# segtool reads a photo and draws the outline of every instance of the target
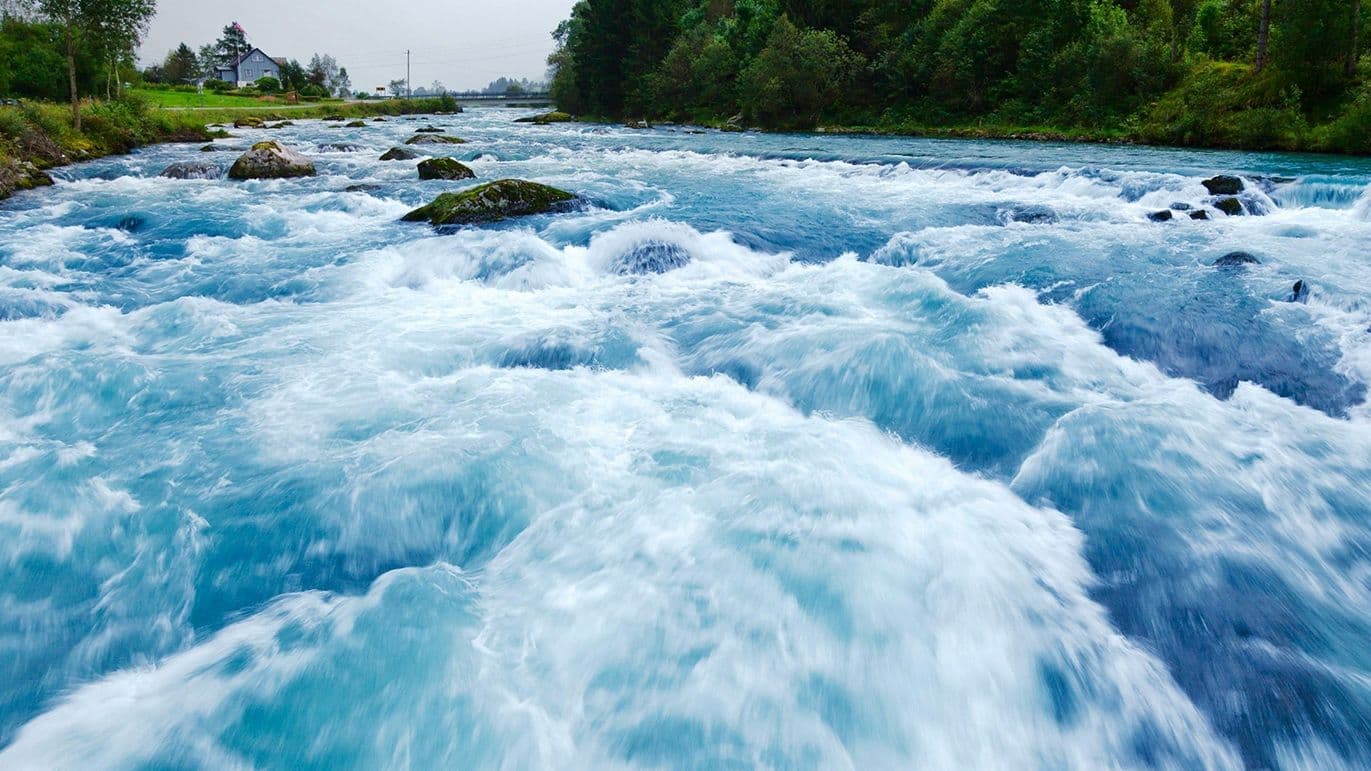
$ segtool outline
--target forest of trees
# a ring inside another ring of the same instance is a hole
[[[1042,126],[1116,133],[1149,141],[1255,147],[1310,146],[1371,153],[1371,95],[1367,67],[1361,63],[1368,20],[1359,0],[580,0],[555,34],[552,91],[560,109],[583,115],[743,123],[768,128],[811,128],[822,123],[893,128],[904,126]]]

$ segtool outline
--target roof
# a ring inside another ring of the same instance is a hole
[[[236,67],[242,63],[253,54],[260,52],[264,56],[278,65],[284,63],[282,59],[273,58],[267,55],[266,52],[259,48],[255,47],[241,55],[233,64],[229,65],[229,68]]]

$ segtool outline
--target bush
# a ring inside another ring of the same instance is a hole
[[[783,15],[775,24],[766,46],[743,72],[741,88],[749,117],[764,126],[778,128],[809,128],[817,123],[824,111],[838,103],[863,63],[861,57],[850,49],[845,40],[829,30],[799,30]]]
[[[234,85],[221,79],[212,78],[205,81],[204,87],[212,92],[219,93],[234,89]]]
[[[1201,62],[1193,67],[1177,88],[1165,95],[1145,112],[1140,132],[1144,140],[1155,143],[1198,146],[1224,146],[1245,149],[1290,149],[1300,146],[1307,128],[1300,108],[1299,90],[1285,84],[1281,77],[1270,70],[1256,75],[1248,65],[1211,62]]]
[[[278,93],[281,89],[281,83],[277,78],[268,75],[260,78],[255,81],[255,86],[261,93],[268,94]]]

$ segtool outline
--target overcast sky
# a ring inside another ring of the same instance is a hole
[[[144,65],[161,61],[167,52],[183,41],[194,49],[217,39],[223,27],[236,20],[246,31],[250,42],[274,57],[294,58],[306,65],[312,53],[331,53],[349,73],[354,90],[369,90],[405,76],[405,49],[411,49],[413,87],[427,86],[437,79],[453,90],[482,87],[501,76],[543,79],[546,57],[553,45],[550,33],[569,12],[575,0],[388,0],[238,0],[228,3],[205,0],[162,0],[139,55]]]

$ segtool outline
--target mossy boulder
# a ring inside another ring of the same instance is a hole
[[[536,115],[523,117],[515,120],[516,123],[531,123],[539,125],[544,125],[555,123],[571,122],[573,118],[570,114],[559,111],[554,111]]]
[[[264,122],[260,117],[249,116],[236,119],[233,123],[234,128],[260,128],[264,127]]]
[[[421,180],[458,180],[475,178],[475,174],[470,168],[452,158],[440,157],[423,160],[418,165],[418,173]]]
[[[578,199],[574,194],[545,185],[516,179],[505,179],[480,185],[461,192],[442,194],[429,204],[414,210],[404,216],[403,221],[426,221],[436,226],[459,225],[498,221],[508,218],[568,210]]]
[[[464,144],[466,140],[456,137],[439,134],[417,134],[405,141],[405,145],[442,144]]]
[[[360,120],[353,120],[344,125],[348,128],[363,128],[367,127],[367,122]]]
[[[274,141],[264,141],[256,144],[236,160],[229,172],[229,177],[235,179],[284,178],[314,176],[316,172],[313,162],[301,154]]]
[[[412,160],[420,157],[419,153],[404,147],[393,147],[380,156],[379,160],[383,161]]]

